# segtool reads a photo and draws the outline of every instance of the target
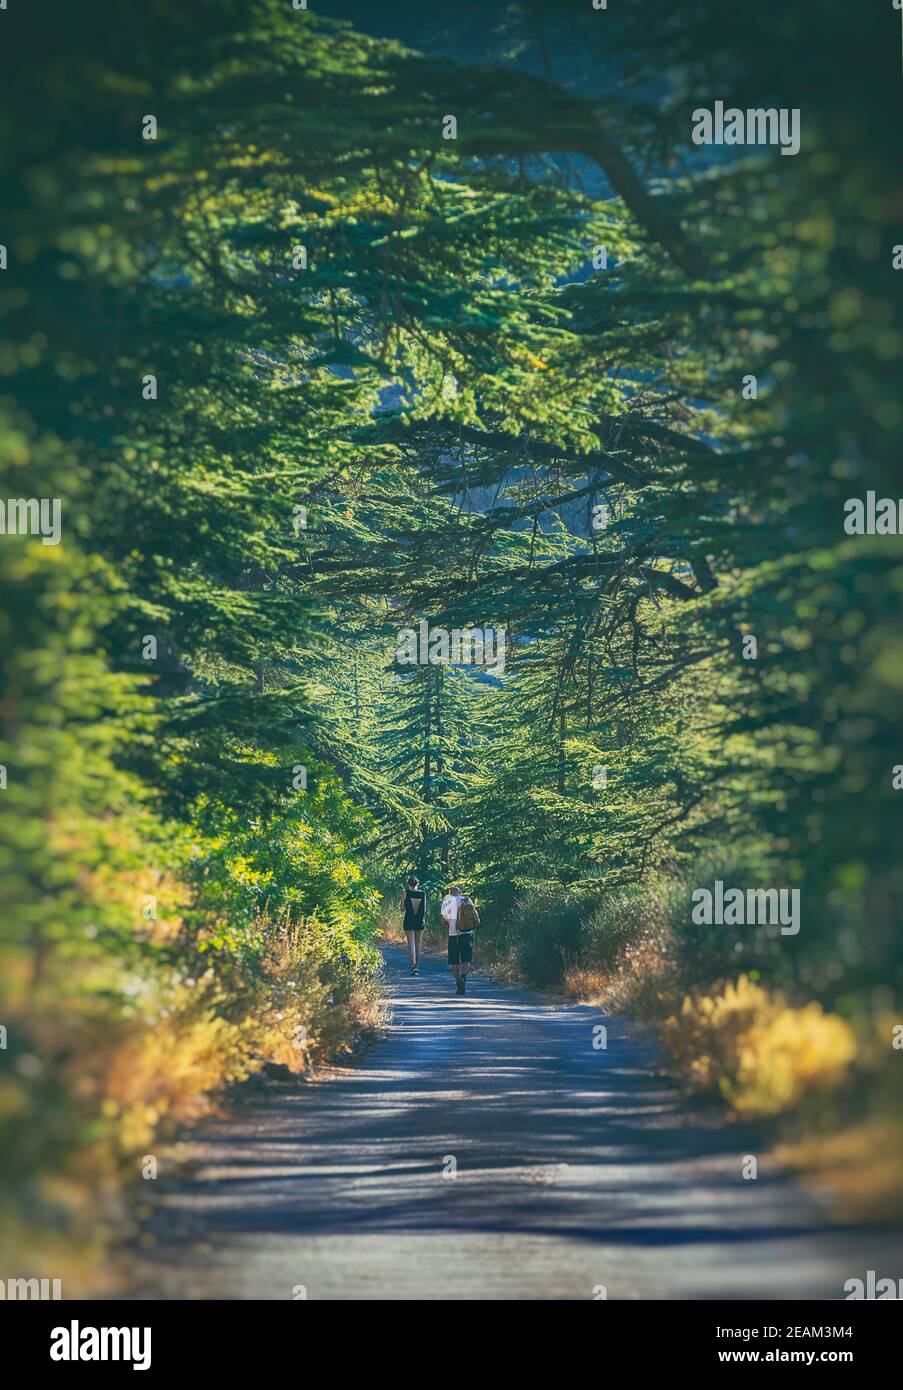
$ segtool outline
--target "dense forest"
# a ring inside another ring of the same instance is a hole
[[[448,28],[482,25],[478,60],[451,39],[418,49],[274,0],[148,0],[143,5],[45,0],[2,13],[3,114],[0,118],[0,462],[3,498],[60,499],[61,535],[0,535],[3,980],[0,1120],[10,1249],[70,1251],[77,1268],[115,1233],[138,1228],[119,1197],[171,1134],[268,1061],[299,1072],[381,1027],[379,935],[395,912],[402,876],[416,871],[431,890],[465,881],[483,912],[482,961],[574,997],[604,999],[655,1030],[684,1083],[717,1093],[734,1113],[782,1120],[795,1162],[820,1164],[855,1215],[899,1211],[903,773],[900,537],[846,528],[846,501],[897,495],[903,217],[893,175],[900,102],[899,16],[823,0],[818,18],[771,0],[747,10],[708,1],[597,9],[565,0],[462,8]],[[800,112],[801,148],[695,146],[692,112],[719,101]],[[717,884],[799,892],[799,929],[697,921],[693,893]],[[503,644],[503,662],[442,640],[476,629]]]

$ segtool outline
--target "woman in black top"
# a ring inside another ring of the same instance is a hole
[[[411,976],[418,976],[421,939],[425,923],[426,893],[419,887],[419,880],[414,876],[410,876],[402,894],[400,905],[404,912],[403,926],[405,931],[411,963]]]

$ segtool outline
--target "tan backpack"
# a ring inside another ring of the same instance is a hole
[[[468,897],[463,897],[459,909],[457,920],[458,933],[469,931],[480,925],[480,919],[472,900]]]

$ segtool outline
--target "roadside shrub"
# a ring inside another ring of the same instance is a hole
[[[363,818],[324,772],[315,791],[293,801],[288,814],[262,822],[202,801],[188,822],[161,822],[126,800],[128,814],[51,827],[74,861],[78,886],[66,889],[85,922],[65,921],[69,898],[49,891],[31,926],[24,911],[2,944],[3,1020],[10,1044],[0,1051],[0,1259],[7,1268],[25,1262],[41,1274],[69,1270],[70,1290],[86,1290],[100,1278],[103,1258],[134,1226],[128,1213],[130,1186],[139,1176],[144,1154],[159,1155],[183,1127],[216,1109],[229,1086],[274,1063],[298,1073],[337,1053],[346,1052],[383,1023],[379,954],[371,942],[379,896],[352,856]],[[105,853],[87,853],[94,836]]]
[[[328,934],[315,918],[295,921],[286,910],[274,922],[267,913],[260,928],[266,939],[260,978],[249,991],[246,1007],[257,1021],[252,1033],[252,1046],[261,1058],[299,1073],[314,1063],[350,1049],[358,1037],[374,1034],[385,1022],[386,1012],[380,985],[381,959],[372,948],[355,955],[331,950]]]
[[[558,985],[564,980],[569,964],[578,958],[585,941],[584,921],[586,910],[586,899],[542,892],[530,895],[520,901],[512,914],[515,958],[520,972],[529,982],[541,986]]]
[[[781,870],[759,856],[737,853],[733,855],[722,853],[702,858],[681,880],[672,883],[666,896],[670,956],[682,993],[754,971],[766,971],[770,977],[786,974],[787,953],[782,948],[782,939],[777,930],[759,926],[700,923],[693,920],[693,893],[698,887],[712,890],[716,880],[720,880],[728,887],[753,887],[780,881]]]
[[[666,884],[653,882],[642,887],[629,887],[604,893],[586,915],[584,926],[584,940],[580,964],[587,969],[608,975],[623,967],[633,952],[650,943],[662,946],[667,938],[670,903]]]
[[[697,993],[685,997],[678,1013],[659,1022],[658,1033],[670,1051],[679,1074],[695,1089],[718,1092],[739,1116],[773,1116],[794,1108],[807,1094],[838,1086],[844,1079],[856,1052],[852,1028],[840,1017],[826,1013],[816,1001],[797,1007],[744,975],[711,994]]]

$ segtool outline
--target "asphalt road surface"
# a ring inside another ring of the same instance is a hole
[[[894,1233],[839,1229],[816,1199],[776,1172],[748,1132],[722,1122],[715,1109],[682,1101],[658,1070],[655,1053],[623,1023],[593,1007],[559,1007],[523,989],[473,976],[468,998],[457,1000],[443,958],[426,957],[419,979],[409,979],[404,949],[384,949],[395,1016],[390,1031],[362,1059],[303,1081],[265,1083],[256,1098],[202,1130],[198,1164],[187,1178],[160,1180],[152,1229],[157,1244],[143,1257],[137,1297],[192,1299],[515,1300],[701,1298],[844,1299],[843,1283],[871,1268],[895,1277],[900,1273],[900,1241]],[[741,1177],[746,1155],[758,1156],[758,1179]],[[594,1027],[607,1027],[607,1047],[594,1047]]]

